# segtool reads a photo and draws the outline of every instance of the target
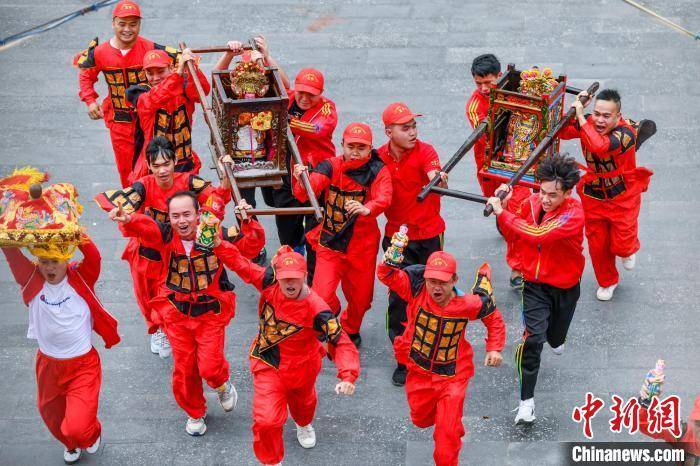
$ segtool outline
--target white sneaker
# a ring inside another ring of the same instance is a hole
[[[564,345],[566,344],[563,344],[557,347],[553,347],[551,348],[552,352],[556,355],[562,355],[564,351]]]
[[[316,441],[315,430],[311,424],[303,427],[296,424],[297,432],[297,438],[299,443],[303,448],[308,449],[312,448],[316,445]]]
[[[194,436],[201,436],[205,434],[207,427],[205,423],[205,417],[198,418],[194,418],[188,417],[186,425],[186,431],[189,435]]]
[[[229,412],[235,409],[237,402],[237,392],[234,386],[230,381],[226,381],[224,384],[216,389],[218,400],[220,404],[224,411]]]
[[[636,254],[633,254],[628,257],[622,257],[621,260],[624,269],[627,270],[633,270],[636,264]]]
[[[86,448],[87,453],[92,454],[96,453],[98,450],[100,446],[101,440],[101,436],[99,436],[95,442],[90,446]]]
[[[150,349],[153,354],[159,354],[161,346],[162,337],[164,334],[159,328],[156,332],[150,335]]]
[[[170,357],[172,353],[172,349],[166,334],[161,330],[158,331],[162,333],[161,341],[161,345],[158,353],[161,359],[166,359]]]
[[[64,462],[67,464],[73,464],[77,463],[80,459],[81,457],[82,451],[80,448],[76,448],[72,450],[68,450],[68,448],[64,449]]]
[[[612,299],[615,290],[618,284],[615,284],[608,287],[599,287],[596,294],[597,299],[601,301],[608,301]]]
[[[518,411],[515,418],[515,425],[522,424],[528,425],[533,423],[536,419],[534,412],[534,400],[535,399],[531,398],[527,400],[521,400],[519,404]]]

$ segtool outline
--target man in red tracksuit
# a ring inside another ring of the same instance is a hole
[[[317,402],[315,384],[326,350],[319,340],[327,343],[329,356],[337,364],[339,382],[335,392],[350,395],[355,391],[354,383],[359,374],[360,364],[357,350],[326,303],[306,283],[307,268],[304,258],[287,246],[282,246],[268,268],[261,267],[243,257],[234,246],[225,246],[232,251],[227,265],[245,281],[256,287],[261,293],[258,309],[260,322],[258,334],[251,346],[250,357],[254,391],[253,406],[253,446],[257,459],[264,464],[280,464],[284,456],[283,427],[286,420],[288,407],[296,425],[298,441],[303,448],[313,448],[317,442],[312,422]]]
[[[136,158],[134,141],[136,126],[134,110],[128,103],[126,97],[126,89],[133,85],[143,84],[147,82],[142,66],[143,57],[148,50],[163,49],[174,55],[176,51],[165,47],[139,36],[141,17],[140,7],[134,2],[129,0],[122,0],[114,7],[112,23],[115,35],[107,42],[98,45],[97,38],[92,41],[87,49],[75,57],[74,64],[80,68],[79,79],[79,97],[88,107],[88,115],[95,120],[103,118],[109,131],[119,176],[123,187],[128,186],[128,178]],[[104,75],[109,95],[103,101],[101,106],[97,103],[98,95],[94,88],[101,71]]]
[[[101,426],[97,416],[102,373],[99,354],[91,344],[91,335],[93,330],[101,336],[107,349],[120,342],[117,321],[102,305],[93,290],[100,274],[101,258],[98,249],[89,237],[85,236],[79,248],[84,257],[81,262],[69,262],[39,253],[37,262],[32,262],[17,248],[2,248],[16,282],[20,285],[24,302],[29,308],[29,324],[28,337],[37,340],[39,348],[36,359],[37,401],[39,412],[51,434],[65,446],[64,460],[68,465],[79,461],[83,449],[95,454],[100,446]]]
[[[165,262],[160,292],[150,303],[162,322],[172,348],[174,363],[172,383],[174,396],[179,405],[188,415],[186,432],[194,437],[206,433],[206,402],[202,387],[202,378],[215,390],[221,407],[228,412],[235,408],[238,394],[230,380],[229,365],[224,354],[225,328],[233,317],[235,309],[235,295],[232,291],[233,286],[226,277],[223,267],[229,261],[226,247],[206,247],[195,242],[200,213],[196,195],[189,191],[180,191],[170,197],[168,203],[169,224],[161,223],[144,214],[128,214],[119,209],[111,210],[110,217],[119,223],[124,236],[138,238],[142,245],[160,250]],[[241,231],[234,227],[220,230],[220,236],[227,242],[236,243],[246,256],[254,258],[265,240],[263,228],[254,220],[242,222]],[[243,200],[236,209],[250,208]]]
[[[610,301],[619,282],[619,276],[616,266],[616,256],[621,258],[623,267],[627,270],[633,269],[636,262],[636,253],[640,247],[638,236],[638,218],[641,206],[641,193],[647,190],[652,172],[644,167],[637,167],[635,158],[637,131],[621,114],[621,100],[618,91],[607,89],[598,93],[592,115],[583,115],[584,108],[578,97],[572,106],[576,109],[576,117],[559,133],[562,139],[580,138],[582,149],[587,165],[585,174],[578,188],[585,215],[585,227],[591,260],[599,287],[596,294],[598,300]]]
[[[313,288],[337,315],[340,311],[340,301],[335,293],[340,282],[347,302],[347,307],[341,318],[342,325],[357,347],[361,345],[360,328],[364,314],[371,306],[374,284],[374,268],[380,237],[376,218],[391,204],[392,190],[391,175],[372,146],[372,132],[368,125],[361,123],[350,123],[344,131],[342,143],[343,155],[321,161],[309,175],[314,192],[318,195],[325,192],[324,215],[323,222],[307,235],[308,242],[316,248],[318,273],[314,275]],[[300,202],[307,201],[307,195],[301,184],[300,177],[302,172],[308,170],[307,165],[294,165],[293,193]]]
[[[389,141],[376,151],[391,174],[393,187],[391,204],[385,213],[387,219],[382,246],[385,252],[390,245],[392,237],[403,224],[407,225],[409,241],[403,252],[404,259],[402,265],[425,264],[429,256],[434,252],[442,249],[445,223],[440,214],[440,196],[434,193],[429,195],[423,202],[417,202],[417,196],[425,185],[436,175],[441,175],[444,184],[448,174],[441,172],[439,158],[433,146],[418,139],[417,132],[416,117],[421,116],[412,112],[405,104],[396,102],[387,106],[383,113],[382,118]],[[406,302],[399,298],[394,292],[390,292],[387,313],[387,332],[391,342],[403,333],[406,323]],[[399,363],[392,376],[392,383],[397,386],[404,386],[407,368]]]
[[[488,117],[490,91],[496,84],[501,74],[501,64],[493,54],[485,54],[477,57],[473,60],[471,71],[476,87],[466,105],[466,111],[467,119],[473,128]],[[484,196],[493,196],[495,189],[500,185],[499,181],[484,178],[480,171],[484,167],[486,152],[487,138],[484,134],[473,147],[476,166],[477,178]],[[517,249],[507,241],[506,260],[511,269],[510,285],[514,288],[521,288],[523,283],[520,260]],[[521,202],[530,195],[530,190],[522,186],[516,186],[507,207],[511,213],[517,213]]]
[[[130,182],[149,174],[148,162],[145,156],[145,149],[152,138],[156,136],[164,136],[174,145],[176,158],[175,172],[191,172],[198,175],[201,165],[200,159],[192,147],[192,127],[195,104],[200,101],[194,80],[199,79],[205,94],[209,95],[210,87],[209,82],[199,68],[195,66],[197,73],[197,77],[189,76],[186,65],[189,60],[196,64],[196,56],[187,48],[182,54],[175,70],[172,64],[172,58],[163,50],[150,50],[143,58],[143,69],[148,80],[148,85],[138,84],[127,89],[127,98],[136,111],[138,124],[135,149],[138,157],[130,178]]]
[[[579,201],[572,196],[573,189],[579,181],[579,168],[574,158],[555,155],[542,160],[537,169],[537,177],[541,182],[539,193],[532,195],[521,204],[520,212],[516,215],[506,209],[498,197],[489,198],[488,202],[493,208],[498,224],[506,239],[513,242],[521,254],[525,281],[522,294],[524,330],[523,341],[516,350],[516,362],[519,372],[521,389],[519,407],[515,420],[516,424],[530,424],[535,421],[534,408],[534,392],[540,365],[540,357],[544,342],[548,343],[556,355],[562,354],[567,334],[580,294],[580,282],[585,262],[583,254],[583,210]],[[509,192],[509,187],[505,184],[498,188]],[[510,192],[503,202],[509,202]]]
[[[476,88],[471,95],[466,105],[466,118],[473,128],[488,117],[490,89],[494,88],[501,74],[501,64],[494,54],[485,54],[474,58],[471,68],[471,72]],[[500,182],[484,179],[479,172],[484,166],[486,146],[487,142],[485,134],[474,145],[473,150],[476,167],[477,179],[482,190],[483,196],[492,196],[495,190],[499,186]]]
[[[121,205],[126,213],[143,213],[162,223],[168,223],[167,202],[170,196],[179,191],[188,190],[196,194],[199,203],[208,207],[221,219],[223,219],[225,206],[230,200],[230,188],[228,178],[222,179],[221,186],[217,188],[212,187],[210,182],[190,173],[176,173],[176,155],[172,142],[161,136],[156,136],[151,140],[146,148],[145,154],[151,173],[135,182],[129,187],[122,190],[109,190],[96,195],[94,199],[102,209],[108,212]],[[141,244],[137,238],[131,238],[122,255],[122,259],[129,262],[137,303],[146,321],[147,331],[151,336],[151,352],[165,359],[171,355],[171,348],[167,337],[160,327],[158,315],[151,308],[150,301],[156,297],[162,282],[162,257],[160,251]]]
[[[408,303],[406,331],[394,340],[394,349],[398,361],[409,368],[405,386],[412,422],[421,429],[435,425],[434,436],[435,445],[433,457],[437,466],[457,466],[462,439],[465,432],[462,420],[464,401],[468,383],[474,372],[472,347],[466,338],[465,331],[469,320],[481,319],[487,329],[485,366],[499,366],[502,361],[501,352],[505,343],[506,333],[505,323],[495,304],[490,279],[490,267],[485,263],[479,270],[471,294],[466,295],[455,287],[458,279],[456,259],[450,254],[439,250],[429,257],[426,265],[418,264],[401,269],[392,267],[383,262],[377,267],[377,275],[381,281]]]

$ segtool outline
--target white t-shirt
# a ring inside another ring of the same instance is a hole
[[[29,302],[29,325],[27,337],[38,341],[40,351],[48,356],[60,359],[72,358],[85,354],[91,350],[92,317],[87,303],[68,283],[67,276],[60,283],[53,285],[46,282],[41,291]]]
[[[109,42],[112,47],[121,51],[122,56],[124,56],[129,53],[129,51],[132,49],[120,49],[117,47],[116,42],[114,37],[112,37]]]

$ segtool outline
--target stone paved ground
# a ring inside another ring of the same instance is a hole
[[[475,55],[489,51],[518,66],[547,65],[570,76],[572,84],[582,87],[594,80],[622,91],[626,116],[653,118],[660,131],[639,154],[639,161],[656,172],[642,209],[638,269],[625,275],[612,303],[597,303],[590,266],[583,277],[582,295],[564,356],[555,357],[546,349],[537,394],[538,424],[527,432],[513,426],[511,409],[517,405],[513,351],[521,331],[519,296],[508,289],[503,242],[477,205],[446,199],[442,209],[448,224],[446,248],[458,256],[463,276],[469,278],[483,259],[493,264],[499,304],[509,326],[503,368],[479,368],[469,388],[464,420],[468,428],[461,457],[462,464],[561,464],[558,442],[581,440],[580,427],[570,420],[571,409],[589,390],[609,401],[612,393],[632,395],[658,356],[667,359],[667,393],[678,393],[686,402],[698,392],[700,377],[697,270],[700,196],[691,177],[699,168],[695,147],[699,126],[698,43],[668,29],[617,0],[595,0],[584,4],[551,0],[489,2],[364,0],[340,1],[243,0],[143,1],[145,35],[159,42],[211,45],[260,33],[267,34],[273,53],[292,75],[303,66],[318,66],[326,74],[328,95],[338,103],[341,128],[351,120],[367,121],[380,134],[380,112],[387,103],[399,98],[424,115],[419,124],[420,136],[436,146],[444,163],[466,136],[464,103],[472,88],[467,67]],[[93,195],[118,183],[105,127],[88,119],[77,97],[76,71],[70,67],[71,57],[98,34],[103,41],[109,37],[109,13],[105,9],[0,53],[0,173],[30,163],[50,170],[54,180],[74,182],[83,196],[86,224],[103,252],[103,271],[97,292],[119,320],[123,342],[111,351],[100,350],[105,371],[100,410],[104,428],[103,448],[85,464],[254,464],[250,433],[251,382],[245,351],[256,330],[255,293],[249,286],[238,286],[239,311],[229,330],[226,350],[239,391],[239,409],[226,415],[213,405],[207,436],[196,440],[184,434],[184,414],[177,408],[170,391],[171,360],[164,362],[149,353],[143,323],[133,299],[127,265],[119,259],[124,243],[114,227],[90,200]],[[374,306],[363,325],[362,372],[356,397],[345,399],[333,395],[334,371],[327,363],[318,381],[319,404],[315,421],[319,442],[314,450],[304,451],[295,444],[293,429],[286,430],[287,464],[427,464],[431,461],[432,431],[411,427],[403,391],[388,383],[394,365],[384,332],[385,288],[376,286]],[[40,421],[35,405],[34,342],[26,339],[26,312],[5,265],[0,268],[0,464],[61,464],[61,448]],[[0,36],[8,35],[84,6],[82,0],[6,1],[0,3]],[[690,29],[700,29],[700,10],[694,0],[646,0],[646,4]],[[451,185],[475,191],[474,164],[465,162],[452,174]],[[468,328],[478,364],[484,358],[483,327],[478,322]],[[596,440],[622,440],[628,437],[607,433],[605,412],[595,419]],[[206,155],[204,123],[197,120],[196,148]],[[269,219],[264,219],[273,251],[278,243]],[[212,67],[215,56],[204,57],[204,69]],[[576,144],[564,145],[579,155]]]

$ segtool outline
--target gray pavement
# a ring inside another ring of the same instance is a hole
[[[163,0],[143,3],[145,36],[161,43],[206,46],[265,33],[275,57],[293,75],[303,66],[318,66],[326,75],[328,95],[338,104],[341,128],[352,120],[369,121],[381,142],[380,113],[386,104],[399,99],[426,116],[419,121],[420,137],[435,145],[444,163],[467,136],[464,104],[473,87],[468,70],[474,55],[490,51],[520,67],[538,64],[569,75],[571,84],[582,87],[594,80],[622,91],[625,115],[655,119],[660,131],[639,153],[638,162],[656,171],[640,215],[642,248],[635,271],[626,272],[611,304],[596,302],[593,274],[588,265],[582,282],[582,295],[563,357],[557,357],[545,349],[536,398],[538,423],[527,431],[513,426],[511,409],[517,406],[517,377],[512,354],[521,332],[519,295],[508,289],[504,247],[491,219],[483,219],[479,205],[446,199],[442,209],[447,222],[446,249],[458,255],[465,289],[479,263],[485,260],[493,265],[498,302],[509,328],[503,368],[482,368],[484,327],[476,321],[467,332],[475,348],[476,374],[469,386],[464,421],[467,429],[460,462],[479,465],[562,464],[558,442],[582,440],[581,428],[571,420],[571,412],[589,390],[609,402],[611,393],[632,396],[657,358],[667,359],[666,392],[681,395],[684,417],[700,385],[700,364],[697,271],[700,196],[691,177],[700,169],[697,157],[699,44],[663,26],[617,0],[595,0],[583,3],[554,0],[489,1],[331,0],[317,1]],[[100,414],[104,429],[103,448],[85,464],[255,464],[251,431],[251,379],[245,350],[256,331],[255,290],[238,284],[238,314],[229,328],[226,352],[239,393],[238,411],[224,415],[211,393],[207,436],[195,440],[184,433],[185,414],[178,409],[170,390],[171,363],[149,354],[143,322],[133,299],[127,265],[119,259],[125,242],[90,197],[118,183],[107,133],[102,123],[89,120],[77,95],[77,78],[70,59],[97,35],[104,41],[110,36],[109,12],[104,9],[0,53],[0,174],[27,163],[49,170],[54,180],[75,182],[86,208],[84,219],[103,254],[103,270],[97,293],[119,320],[122,343],[108,352],[98,344],[104,367]],[[411,425],[403,391],[389,384],[394,365],[384,329],[386,289],[377,282],[374,304],[363,325],[362,372],[355,397],[341,398],[332,393],[335,371],[327,361],[317,384],[319,403],[315,421],[319,446],[306,452],[297,445],[291,420],[285,432],[286,464],[430,464],[432,451],[432,429],[420,430]],[[62,464],[62,449],[43,425],[36,409],[33,363],[36,343],[26,339],[26,309],[4,263],[0,276],[0,465]],[[0,36],[5,36],[82,7],[86,0],[23,1],[0,2]],[[690,29],[700,30],[700,8],[695,0],[645,0],[645,4]],[[467,158],[451,177],[451,185],[475,192],[474,164]],[[601,412],[594,422],[595,440],[625,440],[631,437],[607,431],[608,412]],[[195,145],[200,154],[207,155],[205,126],[200,114],[196,122]],[[271,252],[279,244],[270,219],[264,219]],[[209,70],[216,57],[208,55],[201,64]],[[563,147],[580,156],[578,144],[568,143]]]

